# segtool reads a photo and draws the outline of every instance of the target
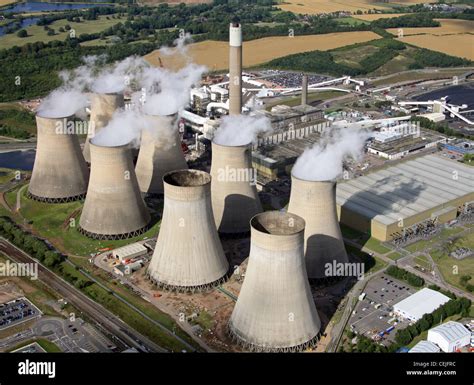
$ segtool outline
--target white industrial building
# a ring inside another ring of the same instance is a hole
[[[461,323],[453,321],[448,321],[448,322],[433,328],[428,331],[428,341],[438,345],[443,352],[454,352],[461,348],[470,344],[471,332],[465,327]]]
[[[394,313],[402,318],[415,322],[422,318],[423,315],[432,312],[442,305],[446,303],[450,300],[447,296],[437,291],[426,288],[423,288],[414,294],[399,302],[393,306]]]
[[[113,256],[118,259],[122,264],[124,260],[140,257],[147,254],[148,250],[146,247],[139,243],[134,243],[115,249],[112,252]]]
[[[409,350],[409,353],[436,353],[440,352],[440,348],[436,345],[429,341],[423,340],[419,342],[413,347],[413,348]]]

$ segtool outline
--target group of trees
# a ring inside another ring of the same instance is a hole
[[[425,282],[424,279],[406,270],[397,267],[397,266],[392,265],[387,268],[386,273],[391,276],[398,279],[402,280],[415,287],[419,287],[423,286]]]
[[[395,341],[402,346],[409,344],[413,339],[424,331],[425,331],[440,323],[448,317],[458,314],[462,316],[468,316],[471,305],[471,301],[466,298],[459,298],[457,299],[452,299],[448,302],[438,308],[433,312],[429,314],[425,314],[420,320],[404,329],[398,330],[395,336]]]
[[[474,292],[474,285],[470,283],[470,280],[473,278],[469,275],[462,275],[459,280],[461,285],[469,292]]]
[[[64,259],[62,255],[55,251],[50,249],[43,241],[30,234],[26,233],[8,218],[6,217],[0,217],[0,235],[11,241],[15,245],[48,267],[53,268],[58,266]]]
[[[0,136],[6,136],[11,137],[19,139],[28,139],[31,135],[30,130],[33,130],[35,126],[35,119],[33,114],[25,110],[13,109],[2,109],[0,112]]]

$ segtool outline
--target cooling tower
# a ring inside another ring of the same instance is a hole
[[[236,115],[241,114],[242,108],[242,31],[240,23],[231,23],[229,31],[229,115]]]
[[[78,138],[74,133],[74,122],[71,117],[57,118],[49,118],[36,115],[37,127],[37,147],[34,165],[27,195],[32,199],[49,203],[62,203],[84,198],[87,189],[89,171],[82,155]]]
[[[336,205],[336,185],[335,181],[309,181],[300,179],[292,175],[291,193],[289,202],[288,211],[302,217],[306,221],[305,238],[305,247],[306,265],[309,279],[316,279],[331,278],[325,276],[325,263],[331,263],[334,261],[344,263],[349,261],[346,252],[337,216]]]
[[[96,133],[108,124],[116,110],[124,107],[124,99],[123,94],[119,93],[102,94],[94,93],[91,96],[91,106],[90,121],[89,123],[92,130]],[[90,138],[87,136],[84,146],[83,153],[85,160],[89,163],[91,162],[90,155]]]
[[[129,145],[110,147],[95,145],[92,139],[90,146],[91,154],[91,172],[87,194],[80,220],[80,230],[84,235],[96,239],[123,239],[139,235],[147,230],[151,218],[141,196],[133,165],[131,151]]]
[[[236,234],[248,232],[250,228],[249,222],[252,217],[262,211],[261,205],[256,188],[256,170],[252,168],[251,161],[251,145],[233,146],[222,145],[212,142],[212,161],[211,168],[212,184],[211,188],[212,192],[212,202],[215,222],[219,232],[230,234]]]
[[[301,101],[301,105],[305,106],[306,105],[307,105],[308,86],[308,77],[307,75],[303,75],[302,80],[302,86]]]
[[[304,220],[297,215],[276,211],[260,213],[251,219],[251,242],[249,259],[244,281],[229,323],[230,335],[247,349],[259,351],[295,351],[302,350],[316,343],[321,325],[320,319],[313,300],[306,272],[304,260]]]
[[[148,277],[159,286],[166,289],[182,291],[197,291],[209,289],[223,282],[229,269],[229,265],[220,242],[213,218],[210,192],[211,178],[208,173],[196,170],[177,170],[164,175],[164,211],[156,247],[147,272]]]
[[[148,115],[147,118],[152,123],[149,128],[156,127],[156,131],[151,131],[147,129],[143,129],[139,154],[135,170],[141,191],[146,194],[163,194],[163,176],[167,173],[174,170],[187,169],[188,167],[181,147],[181,143],[178,131],[174,124],[176,120],[176,114],[167,116],[154,116]]]

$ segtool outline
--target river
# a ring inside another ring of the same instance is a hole
[[[26,2],[18,3],[12,6],[8,7],[2,9],[3,12],[16,13],[44,12],[53,11],[59,11],[81,9],[99,7],[104,7],[111,6],[111,4],[97,3],[68,3],[40,2],[28,1]]]

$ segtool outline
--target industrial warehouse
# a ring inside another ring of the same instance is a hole
[[[348,181],[341,181],[337,188],[337,205],[341,223],[367,233],[381,241],[390,241],[420,227],[449,222],[455,219],[459,213],[466,209],[474,199],[474,168],[448,160],[436,155],[428,155],[391,166]]]

